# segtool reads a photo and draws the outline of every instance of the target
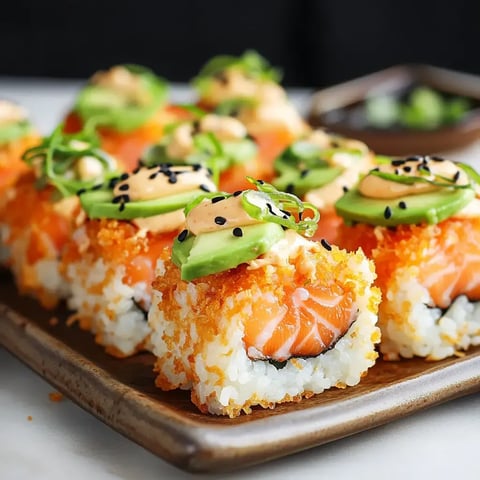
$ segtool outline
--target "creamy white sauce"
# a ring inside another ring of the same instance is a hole
[[[180,209],[171,212],[143,218],[137,218],[131,221],[141,230],[155,234],[166,233],[181,229],[185,223],[184,209]]]
[[[161,198],[198,189],[202,185],[206,186],[210,191],[216,191],[216,186],[212,181],[206,168],[201,167],[198,170],[191,166],[173,166],[168,169],[168,173],[163,173],[159,167],[151,168],[143,167],[136,173],[130,174],[128,178],[116,184],[113,191],[115,196],[124,195],[128,195],[130,201],[147,200]]]
[[[16,123],[23,121],[27,119],[27,111],[22,107],[12,102],[5,100],[0,100],[0,126],[10,125]]]
[[[198,129],[198,133],[213,133],[219,141],[236,141],[244,139],[247,134],[247,128],[238,120],[231,117],[212,114],[206,114],[199,122]],[[173,131],[166,148],[167,154],[170,158],[179,159],[185,159],[195,151],[194,138],[194,128],[192,123],[185,123],[180,125]]]
[[[225,229],[257,224],[262,222],[248,215],[243,208],[241,196],[234,196],[212,203],[211,199],[205,199],[190,211],[186,219],[186,228],[195,235]]]
[[[430,171],[430,174],[421,173],[418,167],[424,164],[420,161],[414,160],[406,160],[404,164],[399,165],[395,165],[391,163],[379,165],[378,168],[381,172],[406,176],[421,176],[426,179],[434,181],[436,176],[441,176],[451,181],[456,185],[468,185],[470,182],[468,175],[459,167],[454,163],[447,160],[439,161],[429,160],[426,156],[427,160],[426,164]],[[433,191],[446,187],[440,187],[424,182],[416,182],[412,184],[401,183],[384,179],[373,174],[369,174],[362,179],[359,185],[359,190],[361,194],[367,197],[384,199],[391,198],[396,198]],[[438,180],[444,183],[445,180]]]
[[[141,105],[147,105],[151,100],[149,92],[144,87],[141,77],[131,72],[123,66],[114,66],[108,70],[95,73],[91,79],[91,83],[95,85],[101,86],[114,92]]]

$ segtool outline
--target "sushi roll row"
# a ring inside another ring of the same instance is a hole
[[[126,64],[95,74],[79,95],[67,118],[50,136],[27,143],[8,163],[18,169],[0,196],[0,225],[4,262],[11,270],[20,293],[34,296],[47,309],[65,300],[72,313],[68,320],[91,332],[108,353],[121,359],[146,349],[155,355],[156,384],[160,389],[190,389],[192,400],[201,411],[234,417],[255,407],[273,408],[277,403],[299,401],[330,388],[356,385],[377,360],[377,345],[387,361],[415,355],[438,360],[480,343],[478,299],[480,280],[476,274],[479,177],[472,168],[435,157],[377,158],[364,143],[308,127],[278,83],[279,73],[254,51],[239,57],[220,56],[209,61],[193,82],[199,95],[196,105],[169,105],[166,82],[144,67]],[[25,116],[11,116],[9,123],[25,125]]]

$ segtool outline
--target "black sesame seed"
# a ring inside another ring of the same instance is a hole
[[[292,215],[291,212],[290,212],[286,210],[281,210],[282,213],[287,216],[287,218],[291,216]]]
[[[304,178],[308,175],[309,171],[308,169],[304,169],[306,170],[302,170],[300,174],[301,179],[302,178]]]
[[[176,174],[172,173],[169,177],[168,181],[170,184],[174,184],[177,183],[177,178]]]
[[[266,183],[262,180],[258,180],[258,182],[261,186],[262,185]]]
[[[113,178],[109,180],[108,187],[109,189],[113,189],[119,181],[119,178],[117,177],[113,177]]]
[[[209,176],[212,176],[213,174],[213,170],[209,167],[208,166],[207,171]]]
[[[125,202],[121,202],[119,206],[119,210],[120,212],[124,210],[125,208]]]
[[[142,167],[143,166],[139,165],[132,171],[132,174],[137,174],[140,170]]]
[[[400,166],[404,164],[405,162],[406,161],[402,159],[398,159],[396,160],[392,160],[391,164],[393,165],[391,166]]]
[[[85,188],[81,188],[83,189],[80,189],[76,192],[78,196],[82,195],[82,194],[86,193],[86,189]]]
[[[215,197],[211,199],[211,203],[216,203],[225,199],[225,197],[223,196],[219,196]]]
[[[202,166],[199,164],[193,164],[192,167],[194,172],[196,172],[200,170],[201,170]]]
[[[272,205],[271,204],[267,202],[266,205],[268,210],[271,215],[277,216],[273,209]]]
[[[400,201],[398,204],[399,208],[404,210],[407,209],[407,205],[405,201]]]
[[[453,177],[453,181],[456,182],[459,180],[461,172],[460,174],[460,170],[458,170],[454,175]]]
[[[159,172],[155,172],[155,173],[150,174],[148,178],[151,180],[155,179],[157,177],[158,173]]]
[[[422,160],[423,158],[422,156],[418,155],[413,155],[415,156],[410,156],[406,158],[406,161],[412,161],[416,162]]]
[[[332,249],[332,247],[326,239],[322,238],[320,242],[321,244],[326,250],[331,251]]]
[[[206,192],[210,192],[210,188],[206,185],[205,184],[201,184],[199,187],[202,191]]]
[[[124,173],[120,176],[120,180],[122,181],[125,180],[129,178],[129,174],[128,173]]]
[[[235,197],[239,196],[242,192],[241,190],[238,190],[234,192],[233,195]]]
[[[349,190],[350,189],[346,186],[343,186],[342,189],[344,193],[347,193]]]
[[[116,203],[129,202],[130,200],[130,199],[129,195],[125,194],[124,194],[116,196],[112,199],[112,203]]]
[[[235,227],[232,232],[235,237],[241,237],[243,236],[243,232],[241,228],[237,227]]]
[[[178,236],[177,238],[179,242],[183,242],[186,238],[189,232],[187,231],[189,230],[184,229]]]
[[[395,175],[399,175],[400,173],[399,169],[395,169],[394,171]]]
[[[227,221],[225,217],[220,216],[216,216],[214,220],[214,222],[218,225],[224,225],[226,222]]]
[[[101,183],[99,184],[98,184],[92,187],[91,190],[93,190],[93,191],[101,189],[103,186],[103,184]]]
[[[436,162],[443,162],[444,160],[444,158],[437,156],[430,156],[430,159]]]
[[[408,173],[411,172],[411,167],[409,166],[404,166],[403,168],[404,172]]]
[[[390,219],[392,216],[392,211],[390,207],[388,206],[387,206],[384,211],[384,218],[386,219]]]
[[[294,185],[290,183],[290,184],[287,185],[285,189],[286,193],[288,193],[292,194],[294,191]]]
[[[194,135],[200,133],[200,122],[197,120],[192,123],[192,134]]]
[[[127,183],[120,185],[119,188],[120,191],[125,191],[129,190],[129,184]]]
[[[380,168],[378,167],[376,167],[371,170],[373,171],[380,171]]]

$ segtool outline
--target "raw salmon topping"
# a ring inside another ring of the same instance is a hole
[[[249,357],[257,359],[270,359],[278,361],[285,361],[291,357],[300,356],[309,357],[318,355],[332,347],[346,332],[355,319],[357,314],[352,292],[346,291],[339,285],[334,282],[327,285],[321,284],[315,285],[295,286],[290,285],[285,287],[283,301],[279,302],[273,295],[266,295],[261,302],[256,302],[253,306],[253,311],[252,315],[245,325],[245,335],[244,339]]]

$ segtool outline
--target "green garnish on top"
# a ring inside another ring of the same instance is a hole
[[[37,178],[35,187],[42,189],[49,185],[54,186],[60,195],[64,197],[75,195],[79,190],[93,187],[114,175],[116,171],[116,162],[106,153],[99,148],[99,141],[95,134],[85,131],[74,134],[63,134],[63,124],[60,124],[50,136],[44,138],[40,144],[27,150],[21,158],[35,171]]]
[[[219,55],[214,57],[205,64],[197,75],[192,81],[193,85],[201,94],[207,90],[212,80],[217,79],[223,81],[225,72],[233,70],[237,70],[253,80],[266,81],[277,83],[280,82],[282,75],[279,69],[272,67],[268,61],[255,51],[248,50],[239,57],[228,55]]]
[[[74,110],[83,120],[91,126],[99,126],[108,127],[120,132],[129,132],[139,127],[147,121],[166,101],[168,90],[166,81],[159,77],[149,69],[143,66],[127,64],[114,67],[106,72],[98,72],[92,79],[80,92],[77,98]]]
[[[439,157],[418,156],[405,159],[392,160],[390,166],[395,169],[393,173],[388,171],[382,171],[382,165],[371,171],[363,181],[368,177],[381,179],[384,183],[374,188],[381,189],[391,181],[392,185],[419,186],[413,190],[401,190],[395,186],[391,192],[405,191],[403,195],[393,195],[386,197],[367,195],[362,188],[363,184],[349,191],[335,203],[336,212],[349,224],[362,223],[381,226],[395,226],[405,224],[436,224],[456,214],[476,198],[480,176],[471,166],[460,163],[447,162],[448,169],[442,169],[436,168],[445,161]],[[428,189],[419,189],[423,184]]]
[[[172,260],[180,269],[182,279],[189,281],[200,277],[225,271],[252,260],[269,251],[273,245],[285,237],[285,230],[292,229],[309,237],[315,232],[319,218],[319,212],[313,205],[302,202],[293,195],[279,191],[267,183],[247,177],[250,182],[257,187],[257,190],[245,190],[232,195],[221,192],[199,197],[185,208],[187,229],[189,225],[189,218],[196,207],[206,207],[207,213],[203,210],[207,223],[211,221],[211,228],[206,231],[199,230],[196,235],[186,230],[182,231],[173,243]],[[239,204],[249,218],[256,219],[257,223],[248,221],[246,226],[228,217],[229,208],[237,208]],[[221,202],[230,202],[235,201],[227,205]],[[215,204],[221,205],[219,211]],[[221,211],[222,217],[216,213]]]
[[[203,66],[199,73],[192,81],[195,87],[202,91],[204,81],[209,81],[215,76],[219,77],[223,73],[228,70],[234,69],[240,71],[250,78],[263,81],[269,81],[278,83],[281,79],[282,75],[280,70],[271,66],[267,60],[255,51],[247,50],[240,56],[220,55],[214,57]]]
[[[194,165],[198,164],[209,168],[213,174],[214,181],[218,184],[219,174],[231,167],[248,162],[256,156],[258,148],[255,142],[249,138],[245,131],[245,136],[240,138],[222,139],[215,131],[201,130],[201,119],[204,115],[198,120],[176,124],[171,128],[167,128],[168,133],[160,143],[148,148],[141,159],[141,164],[149,167],[166,163],[174,165]],[[186,135],[192,138],[191,148],[180,158],[173,156],[168,150],[176,140],[175,132],[178,128],[187,129]],[[228,117],[227,121],[234,121]]]
[[[323,148],[305,139],[296,141],[286,149],[282,153],[275,161],[274,166],[277,176],[272,182],[277,188],[302,197],[311,190],[316,189],[328,184],[340,175],[346,169],[341,166],[335,166],[332,157],[337,154],[347,154],[359,161],[366,154],[359,149],[345,148],[340,145]]]

